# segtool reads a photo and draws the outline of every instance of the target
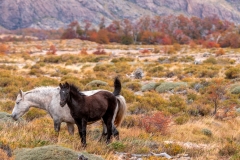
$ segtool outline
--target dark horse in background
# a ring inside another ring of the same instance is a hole
[[[66,84],[59,84],[60,88],[60,104],[63,108],[66,102],[70,110],[70,113],[75,121],[77,125],[82,144],[83,147],[86,147],[86,127],[89,122],[94,122],[102,119],[105,127],[107,128],[107,138],[106,143],[108,144],[112,135],[118,139],[119,133],[114,125],[114,122],[119,110],[119,100],[115,97],[120,96],[121,88],[121,83],[119,79],[115,77],[114,86],[114,93],[104,90],[96,93],[90,96],[84,95],[77,87],[72,84],[64,83]]]

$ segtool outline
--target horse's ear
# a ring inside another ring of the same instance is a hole
[[[23,96],[23,92],[20,88],[19,90],[19,93],[22,98]]]
[[[70,86],[68,82],[65,82],[66,86],[69,87]]]
[[[67,88],[70,90],[70,86],[68,82],[65,83]]]
[[[60,82],[59,85],[61,89],[63,86]]]

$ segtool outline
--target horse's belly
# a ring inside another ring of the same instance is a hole
[[[88,122],[91,122],[92,123],[97,121],[101,119],[101,117],[97,117],[95,118],[90,118],[89,117]]]

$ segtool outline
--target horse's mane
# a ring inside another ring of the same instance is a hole
[[[83,96],[84,96],[84,95],[78,87],[73,84],[69,84],[69,86],[71,90],[72,91],[77,94],[79,94]]]
[[[33,89],[26,92],[25,94],[32,93],[38,93],[36,92],[43,93],[48,93],[53,91],[53,89],[56,89],[60,87],[45,86],[40,86],[42,87],[37,87]]]

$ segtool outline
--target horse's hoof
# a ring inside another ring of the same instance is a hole
[[[84,148],[84,150],[87,146],[87,144],[82,144],[82,148]]]
[[[115,135],[117,136],[114,136],[116,140],[119,140],[119,138],[120,140],[119,135]]]
[[[106,140],[106,143],[107,145],[110,144],[110,140]]]

